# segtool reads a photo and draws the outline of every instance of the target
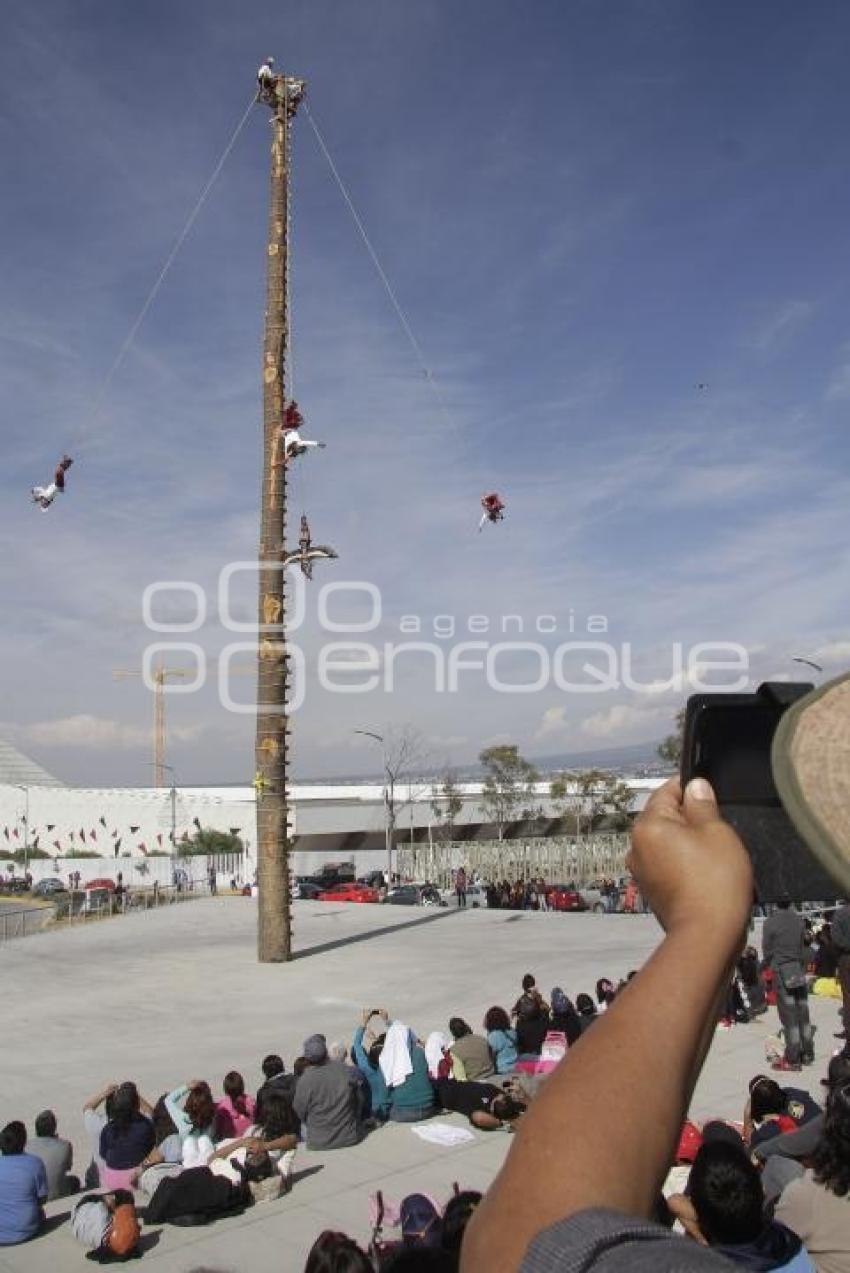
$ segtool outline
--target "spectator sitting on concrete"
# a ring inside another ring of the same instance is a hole
[[[471,1027],[462,1018],[454,1017],[449,1020],[449,1030],[454,1040],[450,1049],[453,1063],[453,1076],[460,1080],[475,1081],[493,1076],[496,1072],[488,1041],[485,1037],[473,1034]]]
[[[241,1165],[248,1154],[255,1154],[265,1151],[284,1180],[286,1190],[290,1188],[292,1167],[298,1143],[299,1122],[288,1094],[279,1089],[270,1088],[266,1093],[263,1103],[263,1120],[247,1130],[243,1136],[219,1144],[207,1163],[214,1174],[224,1175],[235,1184],[240,1183],[242,1177],[237,1167],[233,1166],[233,1158]]]
[[[298,1082],[293,1102],[295,1113],[306,1126],[307,1148],[319,1150],[335,1149],[355,1145],[363,1137],[359,1117],[359,1098],[357,1085],[347,1067],[337,1061],[329,1060],[325,1037],[317,1033],[306,1040],[303,1049],[304,1071]]]
[[[141,1098],[134,1082],[124,1082],[112,1090],[109,1118],[101,1132],[99,1150],[103,1166],[100,1174],[102,1187],[108,1190],[132,1188],[132,1181],[139,1166],[155,1146],[155,1134],[151,1118],[152,1110],[149,1104]]]
[[[506,1074],[513,1071],[518,1056],[516,1031],[511,1028],[509,1016],[503,1007],[493,1006],[486,1013],[483,1024],[497,1074]]]
[[[597,1009],[591,997],[585,993],[581,993],[577,996],[575,1005],[580,1021],[582,1032],[585,1032],[593,1023],[597,1018]]]
[[[389,1026],[379,1060],[379,1065],[390,1096],[390,1120],[398,1122],[415,1122],[429,1117],[435,1113],[437,1108],[425,1053],[412,1031],[401,1022],[394,1021]]]
[[[511,1126],[524,1111],[525,1107],[497,1085],[486,1083],[443,1079],[434,1083],[434,1089],[439,1103],[444,1110],[464,1114],[473,1126],[481,1130],[497,1130],[503,1126]]]
[[[575,1007],[565,993],[561,987],[554,987],[550,995],[551,1007],[549,1022],[550,1029],[564,1034],[569,1046],[575,1043],[582,1034],[582,1024]]]
[[[373,1273],[373,1266],[370,1259],[354,1240],[349,1238],[343,1233],[326,1230],[319,1235],[309,1252],[303,1273]]]
[[[822,1112],[820,1107],[805,1090],[792,1087],[782,1087],[774,1080],[764,1075],[756,1075],[749,1083],[749,1098],[744,1113],[744,1139],[753,1151],[773,1137],[794,1131],[816,1117]]]
[[[536,985],[536,980],[533,974],[527,972],[522,979],[522,993],[512,1009],[511,1016],[517,1019],[523,1010],[527,1010],[530,1001],[534,1001],[543,1012],[548,1012],[548,1007]]]
[[[378,1014],[383,1027],[377,1035],[366,1031],[373,1014],[370,1009],[364,1009],[361,1024],[355,1032],[352,1047],[352,1054],[359,1070],[369,1086],[371,1116],[379,1122],[385,1122],[389,1116],[391,1100],[379,1063],[381,1053],[386,1036],[387,1023],[386,1014]]]
[[[13,1120],[0,1131],[0,1224],[0,1247],[26,1242],[39,1232],[44,1222],[43,1205],[48,1196],[48,1181],[44,1163],[41,1158],[25,1152],[27,1136],[24,1123]]]
[[[330,1059],[343,1064],[356,1085],[359,1099],[359,1117],[362,1122],[372,1118],[372,1103],[371,1088],[366,1076],[357,1065],[351,1063],[349,1051],[346,1045],[340,1041],[336,1041],[327,1046]]]
[[[743,1148],[721,1140],[715,1140],[701,1146],[689,1175],[688,1192],[696,1224],[692,1235],[736,1264],[763,1270],[784,1270],[788,1273],[815,1273],[814,1266],[799,1236],[779,1221],[764,1219],[764,1196],[758,1169],[750,1160]]]
[[[214,1148],[216,1106],[209,1085],[206,1081],[196,1079],[175,1089],[165,1097],[165,1103],[182,1143],[182,1162],[184,1167],[196,1167],[205,1165]]]
[[[520,1061],[527,1060],[535,1061],[539,1058],[544,1040],[549,1028],[549,1014],[541,998],[529,996],[520,1001],[516,1025],[517,1044]]]
[[[297,1079],[296,1073],[286,1074],[283,1058],[276,1054],[268,1054],[262,1061],[261,1068],[264,1075],[264,1084],[257,1090],[255,1109],[255,1114],[258,1119],[262,1119],[261,1107],[264,1093],[270,1089],[278,1089],[284,1091],[291,1099],[294,1095]]]
[[[73,1149],[70,1141],[58,1137],[56,1115],[49,1109],[39,1114],[35,1121],[35,1136],[29,1141],[28,1152],[41,1159],[45,1166],[48,1184],[48,1201],[78,1193],[80,1187],[79,1177],[70,1174],[73,1161]]]
[[[224,1078],[223,1085],[225,1096],[216,1104],[214,1123],[214,1140],[238,1137],[244,1134],[256,1121],[256,1103],[253,1097],[246,1094],[244,1080],[238,1071],[230,1071]]]
[[[91,1157],[83,1180],[86,1187],[95,1189],[100,1186],[103,1162],[100,1156],[100,1139],[102,1131],[111,1117],[113,1094],[117,1085],[112,1084],[88,1100],[83,1107],[83,1117],[84,1125],[91,1149]]]

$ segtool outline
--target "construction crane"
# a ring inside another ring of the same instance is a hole
[[[166,787],[165,774],[167,767],[165,763],[166,743],[165,698],[165,686],[168,680],[184,678],[187,672],[183,669],[167,668],[160,662],[151,669],[154,686],[153,762],[154,772],[154,787]],[[125,669],[114,669],[112,678],[119,680],[144,676],[142,671]]]

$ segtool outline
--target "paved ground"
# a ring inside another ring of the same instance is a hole
[[[259,1061],[267,1051],[280,1051],[289,1067],[305,1036],[319,1029],[330,1039],[349,1039],[363,1006],[384,1006],[424,1036],[457,1012],[477,1027],[490,1004],[514,1002],[523,972],[533,971],[545,992],[559,984],[571,995],[591,990],[598,976],[620,977],[639,965],[658,939],[658,928],[650,917],[435,911],[298,902],[295,908],[299,958],[287,966],[258,966],[254,950],[255,901],[228,897],[113,919],[81,929],[41,934],[0,947],[0,982],[2,988],[0,1123],[23,1117],[31,1131],[35,1113],[50,1105],[60,1118],[60,1132],[73,1139],[78,1166],[88,1160],[80,1112],[84,1099],[107,1082],[133,1078],[150,1099],[189,1077],[207,1077],[216,1090],[228,1068],[241,1069],[252,1091],[259,1081]],[[368,1233],[368,1197],[379,1187],[394,1200],[417,1188],[447,1198],[454,1180],[468,1187],[486,1188],[510,1144],[507,1134],[478,1134],[471,1146],[445,1150],[421,1142],[406,1126],[388,1126],[354,1149],[322,1154],[299,1150],[294,1191],[285,1199],[253,1208],[245,1216],[202,1229],[163,1228],[146,1235],[145,1265],[154,1273],[186,1273],[200,1266],[243,1273],[297,1273],[318,1231],[333,1226],[365,1239]],[[746,1079],[764,1068],[764,1037],[777,1027],[773,1011],[765,1022],[718,1033],[694,1102],[694,1115],[740,1117]],[[88,1268],[62,1220],[70,1214],[67,1202],[50,1205],[56,1229],[21,1248],[0,1248],[0,1272]],[[815,1001],[818,1064],[802,1078],[815,1093],[832,1049],[836,1004]]]

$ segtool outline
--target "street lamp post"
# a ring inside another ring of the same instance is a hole
[[[394,776],[388,763],[384,737],[376,732],[366,730],[356,729],[354,733],[373,739],[380,744],[382,751],[382,761],[384,773],[385,844],[387,863],[387,888],[391,887],[393,870],[392,854],[393,850],[394,806]]]

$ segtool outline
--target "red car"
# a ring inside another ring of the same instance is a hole
[[[359,903],[378,903],[379,897],[377,890],[355,882],[339,883],[326,891],[319,893],[317,900],[322,901],[350,902]]]
[[[583,911],[587,909],[587,905],[576,889],[565,885],[557,884],[548,887],[546,891],[548,907],[556,911]]]
[[[105,878],[97,878],[88,882],[83,886],[85,890],[98,889],[103,889],[113,893],[116,888],[114,880]]]

